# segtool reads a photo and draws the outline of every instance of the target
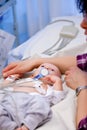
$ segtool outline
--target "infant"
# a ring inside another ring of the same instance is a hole
[[[46,63],[42,64],[37,68],[33,71],[32,76],[31,74],[28,78],[16,80],[19,78],[19,75],[12,75],[5,79],[2,85],[3,85],[3,89],[1,89],[5,92],[4,96],[5,95],[0,106],[2,112],[0,115],[0,130],[10,130],[8,129],[15,130],[33,130],[38,127],[42,125],[51,119],[52,115],[52,112],[50,106],[51,106],[58,103],[59,102],[64,99],[65,95],[65,93],[63,90],[61,76],[61,74],[59,70],[55,65],[49,63]],[[16,104],[16,119],[14,118],[15,108],[12,108],[13,104]],[[6,113],[6,115],[3,114]],[[10,124],[13,123],[13,125]],[[7,88],[6,86],[7,83]],[[4,122],[6,123],[1,123]]]

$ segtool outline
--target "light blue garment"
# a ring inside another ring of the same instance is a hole
[[[9,92],[6,96],[5,95],[0,105],[0,130],[14,130],[23,124],[26,124],[24,125],[30,129],[28,130],[33,130],[37,127],[45,123],[49,120],[51,119],[52,115],[52,111],[51,111],[49,103],[47,102],[45,98],[44,98],[40,95],[39,94],[33,95],[26,93],[22,93],[16,92],[18,93],[13,93]]]

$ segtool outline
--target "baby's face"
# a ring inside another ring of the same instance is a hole
[[[41,73],[41,70],[45,68],[46,69],[48,70],[48,74],[51,75],[55,75],[60,77],[61,75],[59,70],[55,65],[48,63],[44,63],[43,65],[42,63],[36,71],[37,74]]]

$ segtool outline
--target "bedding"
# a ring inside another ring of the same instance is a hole
[[[39,57],[37,56],[45,57],[49,57],[49,55],[42,54],[42,52],[49,48],[51,46],[59,39],[60,33],[61,30],[63,26],[67,25],[71,25],[71,23],[70,22],[62,21],[58,21],[60,22],[55,22],[57,23],[47,25],[46,27],[37,33],[28,40],[21,45],[9,52],[8,57],[8,64],[13,61],[19,60],[21,59],[25,59],[29,57]],[[63,17],[55,18],[55,20],[70,20],[74,22],[75,22],[75,27],[77,27],[79,31],[76,37],[73,39],[72,40],[69,44],[57,52],[50,56],[54,57],[52,56],[68,55],[76,55],[83,52],[86,52],[86,45],[84,31],[80,26],[80,21],[81,23],[82,17],[80,16],[66,16],[68,17]],[[84,47],[83,45],[84,43]]]
[[[48,25],[42,30],[40,31],[39,32],[24,43],[18,47],[13,50],[9,52],[8,57],[8,63],[18,60],[23,59],[21,60],[28,58],[48,57],[55,57],[66,55],[75,55],[87,52],[87,44],[85,41],[84,30],[80,28],[80,23],[82,19],[82,17],[80,16],[69,16],[67,17],[63,17],[55,18],[55,20],[62,19],[70,20],[75,22],[75,25],[78,29],[79,30],[77,36],[63,48],[55,53],[49,56],[42,53],[44,51],[54,44],[58,39],[59,37],[61,28],[65,25],[69,25],[70,24],[69,22],[65,22],[63,21]],[[53,106],[52,108],[53,114],[53,118],[48,122],[42,126],[36,129],[39,130],[49,130],[47,129],[54,130],[76,130],[75,125],[76,104],[76,99],[75,92],[76,91],[72,90],[66,86],[65,81],[63,84],[63,88],[64,88],[66,92],[67,90],[67,94],[66,98],[59,103]],[[64,75],[62,78],[64,79]]]
[[[55,105],[52,107],[53,115],[52,119],[48,122],[42,126],[37,129],[38,130],[49,130],[47,129],[54,130],[76,130],[75,126],[75,122],[76,106],[76,99],[74,91],[68,88],[67,88],[65,84],[63,84],[64,89],[68,91],[66,98],[59,103]]]

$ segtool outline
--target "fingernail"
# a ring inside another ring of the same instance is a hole
[[[3,73],[3,77],[7,77],[7,73]]]

